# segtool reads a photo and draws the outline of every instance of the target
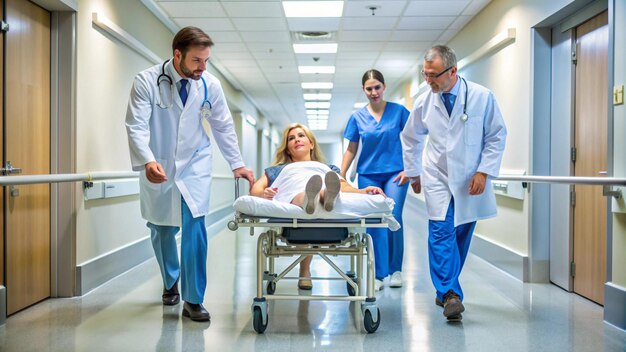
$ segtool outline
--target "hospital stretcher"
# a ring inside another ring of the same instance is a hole
[[[228,223],[228,228],[233,231],[245,227],[250,228],[250,235],[254,237],[256,228],[262,229],[257,241],[257,276],[256,295],[252,304],[253,328],[258,333],[263,333],[268,325],[268,302],[272,300],[327,300],[360,302],[364,328],[369,333],[375,332],[380,324],[380,311],[377,306],[374,287],[375,275],[375,260],[371,237],[365,232],[367,227],[388,227],[387,223],[381,218],[319,219],[278,218],[245,214],[237,210],[235,205],[235,218]],[[309,255],[321,257],[338,275],[333,277],[312,277],[312,281],[323,280],[343,280],[346,284],[346,295],[324,295],[276,294],[276,287],[281,280],[290,279],[301,279],[297,277],[287,277],[288,273]],[[278,273],[274,262],[281,257],[297,257],[294,261]],[[350,268],[346,272],[329,257],[334,257],[345,256],[349,257]]]

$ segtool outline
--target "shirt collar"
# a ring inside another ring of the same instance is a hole
[[[179,81],[184,78],[183,77],[179,75],[175,68],[174,69],[173,60],[174,60],[173,57],[167,65],[167,68],[169,73],[172,78],[174,83],[178,85],[177,86],[179,85]]]

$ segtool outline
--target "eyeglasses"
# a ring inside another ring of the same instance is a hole
[[[450,66],[441,72],[437,74],[428,74],[424,71],[422,69],[421,73],[425,80],[426,79],[434,79],[438,78],[448,71],[454,67],[455,66]]]

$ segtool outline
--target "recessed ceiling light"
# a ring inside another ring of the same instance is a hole
[[[303,93],[304,100],[330,100],[332,95],[329,93],[305,93],[304,95]]]
[[[306,114],[309,115],[329,115],[329,110],[306,110]]]
[[[303,82],[301,86],[302,86],[303,89],[332,89],[333,87],[333,83],[331,82]]]
[[[344,1],[283,1],[282,4],[285,12],[285,16],[289,18],[292,17],[342,17],[343,5]]]
[[[296,54],[311,53],[337,53],[338,43],[323,43],[321,44],[293,44],[293,49]]]
[[[299,73],[302,74],[334,74],[335,72],[335,66],[298,66]]]
[[[307,117],[309,120],[322,121],[322,120],[325,121],[329,119],[328,115],[307,115]]]
[[[330,106],[330,102],[305,102],[305,108],[310,109],[328,109]]]

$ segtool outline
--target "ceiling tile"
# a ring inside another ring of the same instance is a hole
[[[232,21],[237,29],[241,31],[259,31],[257,30],[266,31],[287,31],[287,25],[285,21],[281,19],[271,18],[232,18]]]
[[[262,42],[277,42],[290,43],[290,37],[289,33],[282,31],[243,31],[239,33],[245,42],[253,43]]]
[[[442,32],[435,30],[420,30],[418,31],[396,31],[391,35],[391,40],[396,41],[433,41],[437,39]]]
[[[405,1],[390,1],[387,0],[383,1],[347,1],[344,6],[344,10],[343,17],[364,17],[368,16],[372,17],[401,16],[407,2]],[[372,11],[369,7],[376,6],[375,15],[372,16]]]
[[[191,17],[195,18],[218,17],[222,18],[227,17],[222,5],[218,2],[182,2],[165,1],[159,2],[159,6],[171,17]]]
[[[348,17],[343,19],[342,24],[342,30],[387,30],[394,29],[395,25],[398,20],[397,17],[373,17]]]
[[[284,17],[284,14],[281,2],[277,1],[257,1],[253,2],[245,1],[240,2],[226,1],[221,1],[222,4],[229,17],[261,17],[265,18],[272,17],[274,18],[279,17]]]
[[[384,41],[388,39],[392,31],[343,31],[339,34],[340,40],[345,41]]]
[[[468,3],[468,0],[455,1],[441,0],[437,0],[435,1],[411,1],[407,7],[404,13],[405,16],[455,16],[461,13]]]
[[[181,28],[187,26],[195,26],[200,28],[207,32],[210,36],[213,32],[224,31],[231,31],[235,29],[230,19],[226,18],[172,18]]]
[[[241,36],[240,38],[239,32],[234,31],[224,32],[220,32],[217,31],[213,32],[206,32],[209,34],[216,46],[220,45],[223,43],[241,43],[242,41]],[[203,29],[205,28],[199,27]]]
[[[215,44],[212,48],[211,52],[215,54],[220,53],[237,53],[248,52],[248,49],[245,44],[241,43],[218,43],[220,44]]]
[[[351,52],[356,52],[360,53],[367,52],[377,52],[383,49],[386,43],[383,41],[372,42],[374,41],[366,42],[361,42],[363,41],[358,42],[348,41],[342,40],[338,48],[338,53]]]
[[[473,16],[479,13],[491,0],[473,0],[465,9],[463,12],[464,15],[469,15]]]
[[[418,17],[405,17],[401,18],[398,24],[397,29],[402,30],[417,30],[440,29],[438,30],[446,29],[456,18],[452,16],[446,16],[428,17],[420,16]]]
[[[287,20],[289,29],[292,31],[339,31],[341,18],[288,18]]]

